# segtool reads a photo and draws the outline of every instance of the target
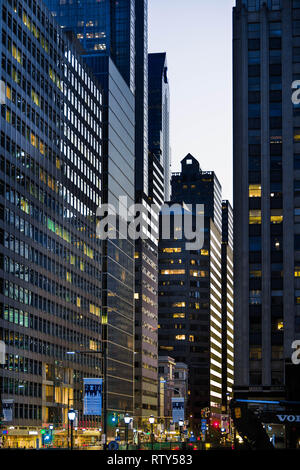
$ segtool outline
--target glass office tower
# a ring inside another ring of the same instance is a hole
[[[82,56],[102,85],[104,94],[103,125],[103,202],[111,204],[118,210],[120,196],[126,196],[129,207],[134,203],[135,120],[135,98],[133,93],[135,88],[135,2],[131,0],[123,0],[116,2],[109,0],[98,2],[85,1],[75,14],[72,4],[62,4],[52,0],[47,3],[56,19],[63,28],[73,32],[83,47]],[[108,375],[106,399],[107,399],[109,432],[114,435],[112,413],[133,412],[133,362],[134,340],[134,246],[129,240],[116,240],[103,241],[103,292],[102,304],[107,323],[103,344],[107,349],[107,367]],[[103,33],[101,42],[97,36]],[[98,42],[104,46],[97,47]]]
[[[107,55],[111,57],[131,90],[134,91],[135,85],[135,0],[121,0],[117,1],[107,0],[84,0],[76,3],[68,2],[63,2],[59,0],[46,0],[45,2],[59,24],[67,31],[72,31],[81,43],[85,51],[90,56],[94,54]]]
[[[292,103],[292,82],[300,79],[300,1],[292,0],[259,1],[238,1],[234,11],[234,174],[235,310],[235,390],[237,396],[268,398],[285,398],[290,392],[286,384],[286,374],[285,365],[291,361],[293,340],[300,338],[300,289],[299,276],[300,256],[299,193],[300,181],[299,106]]]
[[[116,115],[113,111],[109,116],[107,122],[120,138],[118,141],[120,162],[114,161],[115,149],[112,145],[110,149],[113,154],[107,153],[108,165],[115,168],[120,179],[113,179],[104,184],[104,188],[116,195],[127,195],[130,182],[135,191],[134,197],[136,203],[141,203],[146,207],[147,217],[144,229],[147,230],[150,224],[158,225],[158,217],[153,212],[150,206],[149,193],[148,132],[148,0],[142,0],[135,2],[131,0],[122,0],[118,2],[107,0],[100,2],[84,2],[84,6],[76,11],[76,15],[72,15],[73,6],[69,4],[62,5],[56,1],[49,0],[48,3],[52,12],[61,25],[73,31],[85,49],[84,58],[99,78],[100,57],[106,56],[110,58],[134,94],[134,155],[135,159],[134,178],[130,181],[127,176],[131,176],[132,156],[125,141],[131,132],[131,116],[126,115],[127,102],[123,110],[124,99],[119,100],[119,91],[116,87],[113,80],[108,82],[108,86],[103,82],[107,94],[107,102],[118,102],[123,111]],[[136,301],[136,326],[141,323],[141,317],[142,311],[148,313],[150,308],[151,321],[157,322],[157,278],[155,274],[157,270],[157,237],[149,237],[149,242],[138,240],[135,247],[135,252],[139,257],[140,263],[136,263],[136,280],[135,293],[139,298],[139,302]],[[151,403],[145,404],[147,414],[155,414],[157,407],[157,337],[152,345],[156,351],[150,353],[154,355],[151,366],[151,378],[147,377],[145,388],[147,393],[151,395]],[[118,167],[123,159],[127,160],[130,171],[126,174],[126,164],[119,172]],[[139,364],[143,363],[136,354],[136,370],[144,371],[145,367],[139,368]],[[135,374],[136,384],[143,382],[139,371]],[[155,273],[143,280],[145,273],[151,272]],[[101,40],[97,37],[102,31],[104,34]],[[126,258],[120,257],[120,263],[126,262]],[[126,276],[126,282],[130,282],[130,276]],[[135,337],[139,341],[139,331]],[[112,156],[113,163],[108,163]],[[122,89],[121,94],[127,93]],[[125,271],[129,267],[124,265]],[[139,352],[139,345],[135,353]],[[123,390],[120,384],[119,391]],[[118,295],[123,295],[121,290]],[[138,411],[138,415],[143,414]]]
[[[170,197],[170,151],[169,120],[170,104],[168,75],[167,60],[166,53],[153,53],[148,55],[149,72],[149,106],[148,121],[149,127],[148,131],[149,149],[149,153],[156,157],[157,159],[149,161],[149,174],[151,178],[161,183],[157,186],[163,186],[163,201],[169,201]],[[155,202],[159,203],[160,191],[153,183],[154,189],[149,182],[149,187],[152,191],[150,195]],[[163,176],[161,177],[156,167],[162,167],[163,172]]]
[[[134,241],[127,239],[119,240],[119,232],[117,238],[103,241],[102,300],[102,311],[107,320],[108,362],[107,367],[108,380],[107,385],[107,404],[110,419],[113,413],[133,412],[133,401],[134,387],[133,383],[134,349]],[[85,57],[85,62],[91,67],[103,88],[103,173],[102,178],[103,186],[102,199],[117,209],[119,205],[119,196],[126,196],[129,208],[134,202],[134,141],[135,129],[134,96],[127,85],[110,57]],[[109,425],[113,420],[108,419]]]
[[[149,142],[148,165],[148,197],[142,192],[137,193],[143,202],[147,213],[147,219],[145,223],[145,230],[149,231],[149,224],[151,229],[157,236],[149,235],[148,240],[137,241],[135,254],[136,276],[135,302],[136,312],[135,335],[135,376],[136,380],[135,395],[135,412],[139,418],[138,422],[141,427],[144,420],[147,426],[149,415],[157,413],[157,379],[158,357],[157,319],[158,301],[158,213],[165,199],[164,193],[165,189],[164,155],[161,155],[159,144],[155,148],[151,143],[153,135],[151,129],[160,131],[162,124],[162,115],[168,108],[168,101],[164,108],[165,102],[163,98],[168,92],[168,84],[165,80],[166,72],[162,69],[151,65],[150,58],[153,54],[149,54],[148,59],[149,71],[148,94],[149,105],[148,114],[148,120],[149,128],[148,132]],[[166,120],[164,138],[168,142],[169,137],[169,122]],[[165,64],[165,54],[161,54],[163,58]],[[152,204],[156,206],[156,211],[151,206]]]
[[[82,415],[82,401],[83,377],[102,377],[101,358],[92,352],[101,349],[101,243],[95,238],[96,226],[95,212],[101,202],[102,144],[102,88],[40,1],[1,1],[1,79],[5,88],[5,103],[1,105],[0,174],[0,335],[6,346],[5,363],[1,371],[1,386],[2,404],[12,399],[12,420],[7,424],[15,426],[7,438],[11,445],[15,445],[14,434],[27,446],[33,438],[26,427],[39,432],[41,425],[49,423],[62,430],[62,439],[66,437],[67,409],[73,406],[78,412],[78,425],[84,427],[99,426],[98,419]],[[66,355],[67,351],[84,350],[91,354]]]

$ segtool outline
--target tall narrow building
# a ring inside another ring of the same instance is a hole
[[[234,9],[233,43],[234,47],[234,235],[235,321],[235,396],[282,399],[290,393],[285,386],[285,364],[291,361],[293,340],[300,338],[300,226],[299,221],[300,155],[300,114],[299,105],[292,103],[292,82],[300,79],[300,2],[288,0],[270,0],[262,2],[238,0]]]
[[[233,259],[233,211],[230,203],[227,199],[222,202],[222,290],[222,400],[223,412],[229,413],[228,405],[230,400],[233,396],[234,370],[234,297]]]
[[[153,53],[148,55],[149,73],[149,123],[148,137],[149,143],[149,153],[152,157],[149,163],[153,167],[149,171],[149,177],[155,180],[158,180],[157,184],[160,189],[156,188],[153,182],[153,189],[149,183],[150,192],[152,188],[151,199],[159,204],[161,190],[161,186],[163,187],[163,201],[169,201],[170,197],[170,151],[169,128],[170,101],[167,60],[166,53]],[[159,178],[159,173],[163,169],[163,179]],[[155,168],[159,165],[159,171]]]
[[[158,354],[157,328],[158,324],[157,312],[158,306],[158,213],[165,199],[165,180],[170,176],[165,174],[165,160],[168,159],[168,154],[162,151],[162,135],[167,148],[169,148],[169,89],[166,66],[166,53],[161,54],[149,54],[149,71],[148,94],[149,105],[148,114],[148,136],[149,142],[148,165],[148,196],[144,193],[142,201],[147,211],[147,218],[145,229],[152,232],[146,240],[138,240],[136,244],[136,328],[135,333],[136,371],[135,408],[139,426],[148,425],[148,419],[151,414],[157,414],[157,388]],[[157,130],[160,140],[157,146],[153,145],[154,134]],[[152,61],[151,56],[160,56],[160,61]]]
[[[185,362],[188,366],[188,398],[187,409],[191,427],[198,434],[200,433],[201,419],[201,410],[209,406],[213,418],[220,419],[222,404],[222,289],[221,270],[222,211],[221,186],[214,172],[202,171],[197,160],[189,154],[181,162],[182,169],[180,173],[173,173],[171,183],[172,190],[171,201],[168,205],[177,204],[185,210],[186,204],[192,204],[194,212],[196,204],[204,204],[204,244],[202,248],[190,251],[186,250],[186,240],[177,237],[177,227],[171,228],[171,240],[160,239],[159,246],[159,354],[172,356],[176,362]]]
[[[63,4],[55,0],[48,0],[47,3],[53,15],[65,31],[72,32],[82,48],[81,53],[83,59],[101,83],[103,90],[103,170],[102,181],[103,185],[102,202],[113,206],[118,213],[119,207],[119,197],[126,197],[129,208],[135,201],[135,99],[135,0],[122,0],[118,2],[107,0],[100,2],[88,0],[83,2],[82,7],[69,3]],[[107,378],[103,392],[105,396],[108,415],[108,424],[112,425],[112,415],[127,412],[133,415],[134,403],[134,250],[134,241],[127,239],[120,240],[118,230],[115,238],[102,241],[102,306],[104,322],[102,338],[103,348],[106,348],[106,362]],[[107,433],[114,436],[115,430],[110,425]]]

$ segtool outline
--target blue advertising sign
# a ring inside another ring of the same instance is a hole
[[[84,415],[97,416],[101,416],[102,412],[102,389],[103,379],[97,378],[83,378],[84,386]]]

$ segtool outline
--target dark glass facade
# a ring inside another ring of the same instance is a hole
[[[142,173],[147,179],[148,196],[142,191],[141,179],[136,193],[139,202],[143,202],[147,215],[144,230],[149,231],[151,227],[152,234],[147,240],[137,241],[136,246],[135,259],[136,273],[135,294],[136,298],[135,302],[136,312],[135,334],[136,368],[135,409],[141,426],[143,419],[148,426],[148,419],[151,414],[157,414],[157,383],[158,351],[157,331],[158,289],[158,249],[157,245],[158,231],[158,212],[165,199],[165,181],[164,160],[166,156],[161,154],[159,149],[152,146],[150,140],[152,135],[151,128],[156,130],[163,125],[163,117],[169,108],[169,102],[164,99],[165,95],[168,99],[168,85],[165,81],[164,70],[161,70],[161,63],[151,65],[150,57],[155,54],[150,54],[147,65],[144,61],[144,68],[149,65],[148,99],[149,150],[147,160],[137,162],[139,178],[142,178]],[[166,119],[164,140],[169,148],[169,123]],[[145,121],[139,136],[140,147],[147,126]],[[142,90],[146,85],[146,80],[141,77],[139,97],[143,96]],[[138,104],[140,114],[144,113],[145,104],[140,100]],[[143,57],[143,61],[148,46],[145,39]],[[143,172],[144,165],[148,165],[148,174]],[[163,57],[163,63],[167,62],[164,54],[157,54]],[[145,9],[139,13],[145,15]],[[145,138],[142,144],[146,145]],[[141,45],[139,53],[142,54]]]
[[[225,199],[222,203],[222,248],[221,252],[222,256],[222,400],[223,412],[229,415],[229,401],[233,396],[234,368],[234,297],[233,258],[233,210],[229,201]]]
[[[85,49],[82,53],[83,59],[93,72],[103,87],[103,202],[111,204],[118,210],[120,196],[126,196],[129,208],[134,203],[135,106],[133,91],[135,87],[135,2],[131,0],[116,2],[106,0],[102,2],[87,2],[84,8],[76,10],[76,15],[72,14],[73,6],[69,4],[51,3],[50,7],[62,27],[72,31]],[[107,323],[103,340],[104,347],[107,347],[107,400],[109,433],[114,433],[111,423],[112,413],[133,412],[133,393],[134,309],[134,244],[127,240],[104,240],[102,267],[103,274],[102,297],[103,310]],[[96,33],[103,30],[103,48],[96,47]],[[85,33],[78,27],[79,23],[84,25]]]
[[[46,4],[59,24],[67,31],[72,31],[81,43],[85,51],[88,56],[99,55],[107,55],[111,57],[126,82],[133,92],[135,87],[135,0],[121,0],[117,1],[107,0],[85,0],[80,3],[64,2],[56,0],[45,0]]]
[[[107,369],[108,378],[107,389],[107,404],[109,413],[118,412],[124,412],[133,413],[134,339],[134,243],[129,239],[119,240],[119,233],[117,239],[103,241],[103,269],[102,304],[103,314],[107,319],[107,354],[108,358]],[[90,57],[85,59],[86,63],[92,68],[103,89],[103,200],[118,209],[120,196],[126,196],[129,208],[134,202],[134,97],[115,65],[109,57]]]
[[[13,399],[13,419],[11,423],[15,426],[39,426],[43,423],[51,423],[62,428],[67,421],[67,408],[72,406],[80,412],[78,418],[81,426],[96,426],[98,420],[82,416],[82,377],[100,377],[102,373],[100,357],[92,352],[101,348],[101,243],[96,238],[96,210],[101,202],[102,142],[102,89],[42,4],[29,1],[1,1],[1,79],[5,85],[5,104],[1,104],[0,175],[0,334],[6,345],[6,361],[3,367],[1,386],[2,399]],[[92,354],[66,355],[67,351],[86,350]]]
[[[148,130],[149,154],[149,180],[156,180],[152,186],[149,182],[149,196],[159,205],[161,194],[161,185],[163,188],[163,201],[168,201],[170,197],[170,158],[169,113],[169,89],[167,61],[166,53],[154,53],[148,55],[149,75],[149,87],[148,102],[149,106],[148,119]],[[161,176],[160,167],[162,167],[163,172],[163,176]],[[153,157],[157,158],[154,161]],[[158,183],[155,183],[158,179]]]
[[[235,355],[235,394],[246,396],[282,398],[290,394],[285,379],[285,364],[291,361],[293,340],[300,338],[299,319],[299,270],[300,260],[298,239],[299,175],[298,169],[299,137],[299,106],[292,102],[292,82],[300,79],[299,60],[300,32],[300,1],[274,1],[264,2],[238,2],[234,10],[234,192],[235,288],[235,328],[236,332]]]
[[[147,197],[149,192],[148,185],[148,0],[141,0],[136,3],[135,16],[136,14],[135,31],[135,51],[136,55],[135,68],[135,155],[136,159],[135,168],[135,180],[136,200]]]

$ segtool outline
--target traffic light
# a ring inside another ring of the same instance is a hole
[[[118,414],[116,413],[110,413],[109,417],[109,421],[112,426],[114,426],[118,425],[119,419]]]
[[[47,432],[46,431],[45,429],[41,429],[40,433],[43,435]]]
[[[235,418],[240,419],[242,415],[241,409],[242,408],[238,407],[234,409],[235,417]]]

